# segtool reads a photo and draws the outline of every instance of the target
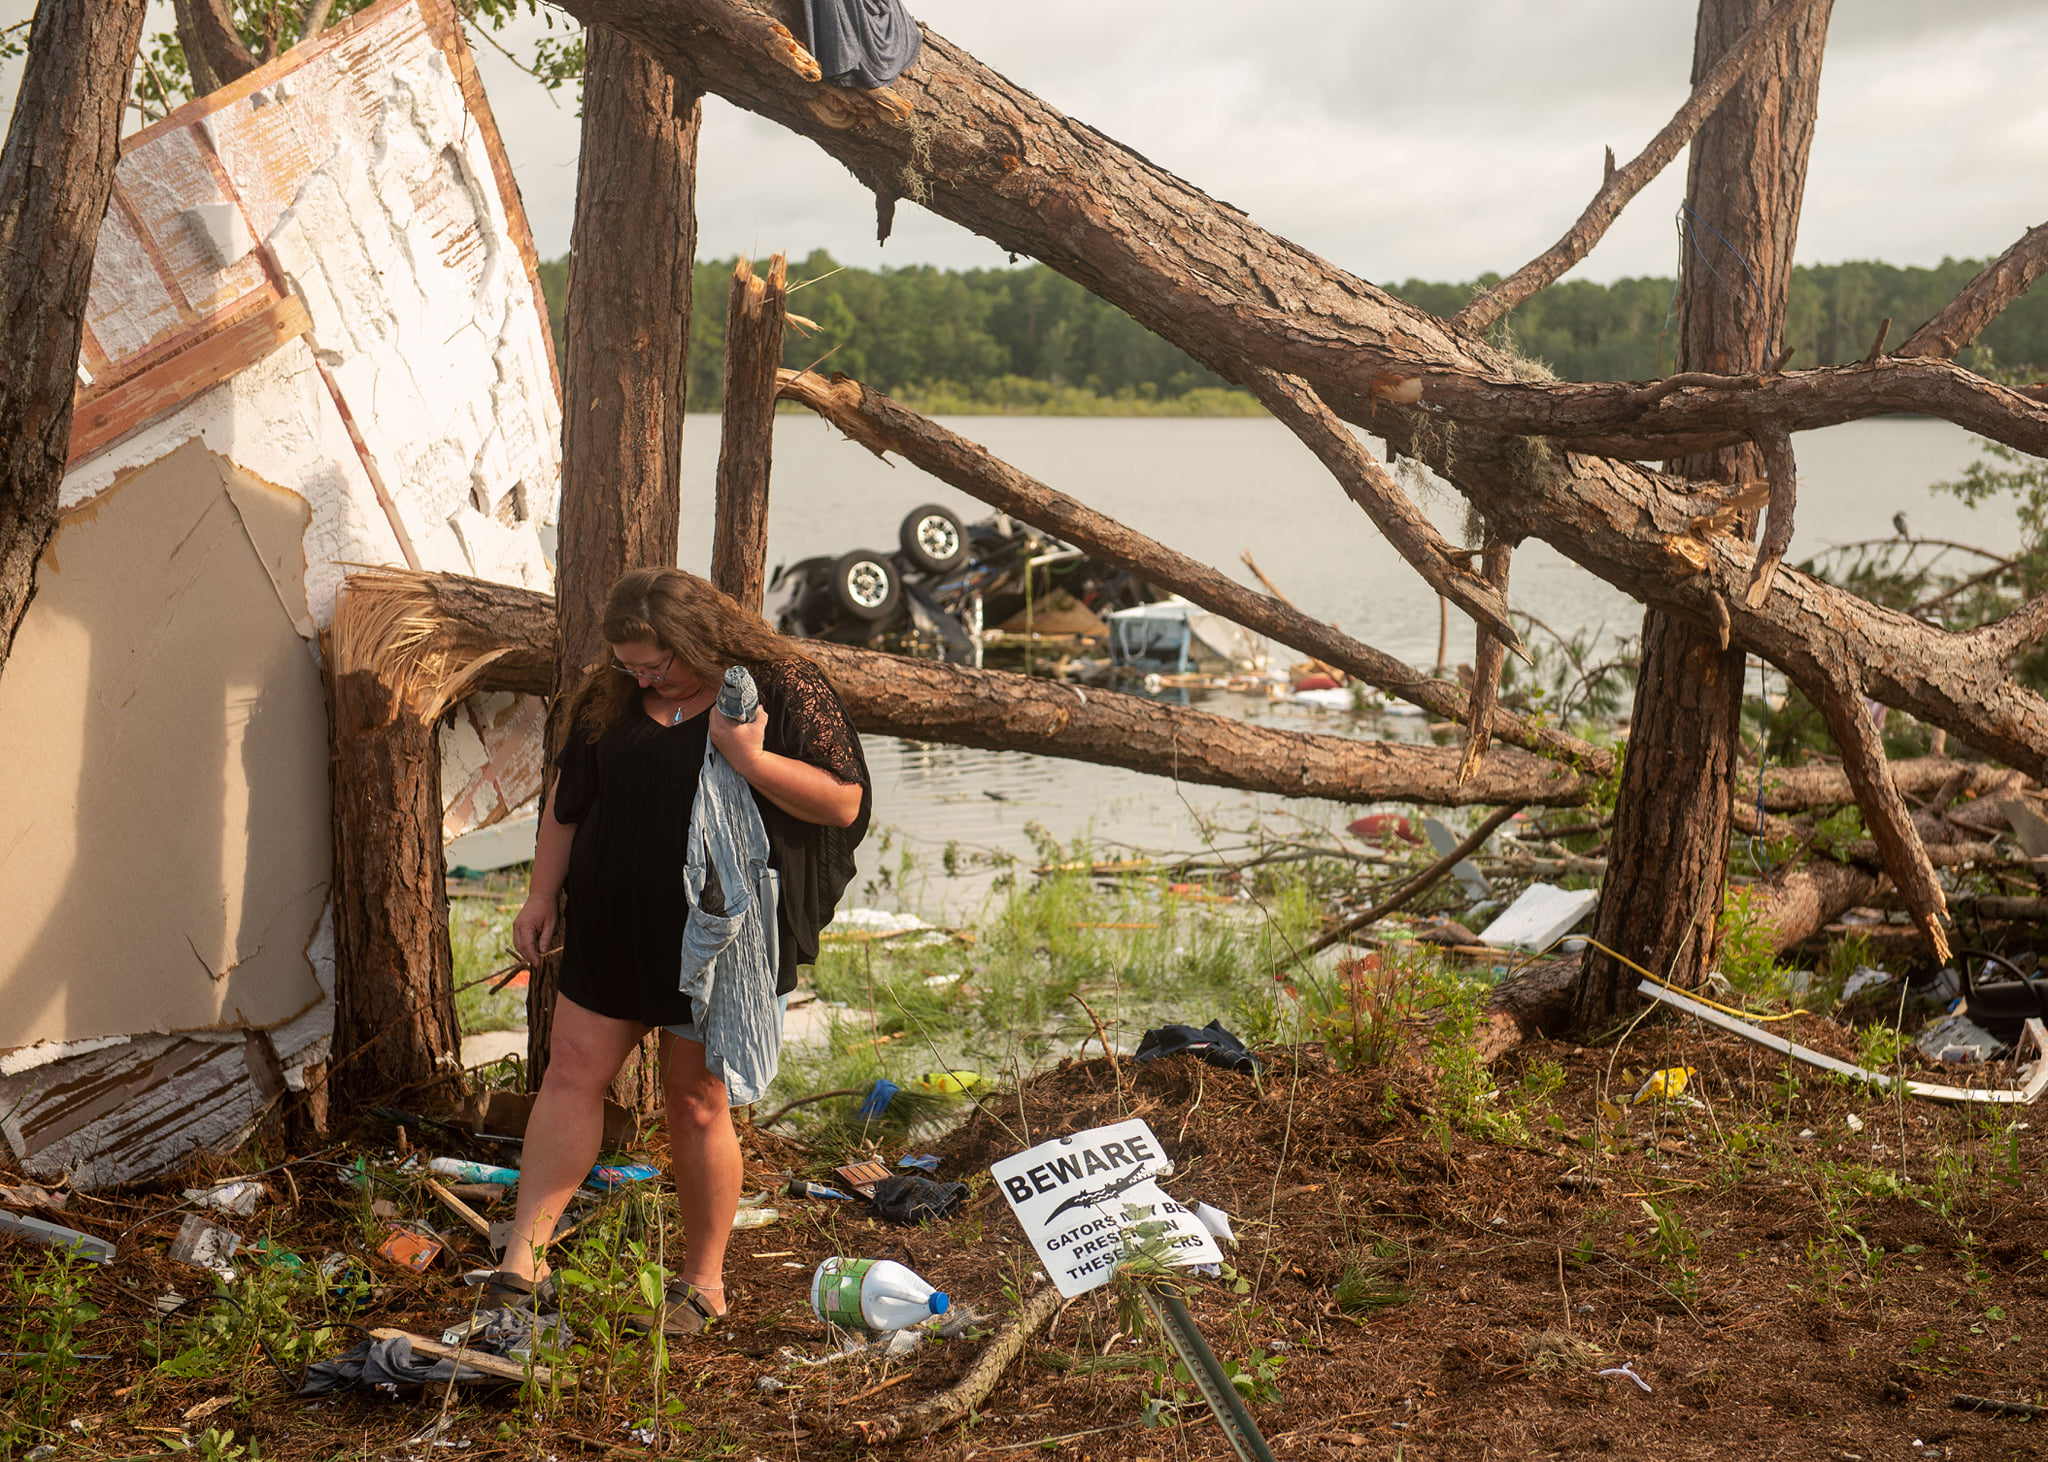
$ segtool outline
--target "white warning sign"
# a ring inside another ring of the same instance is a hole
[[[1145,1121],[1132,1119],[1050,1140],[990,1166],[1060,1294],[1070,1298],[1106,1283],[1120,1262],[1143,1241],[1139,1226],[1162,1225],[1155,1232],[1177,1266],[1220,1262],[1222,1258],[1212,1235],[1196,1215],[1158,1188],[1156,1178],[1172,1171],[1160,1144]]]

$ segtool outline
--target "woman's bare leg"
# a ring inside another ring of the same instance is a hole
[[[731,1233],[743,1180],[742,1160],[724,1083],[707,1071],[702,1044],[663,1032],[661,1038],[662,1075],[674,1180],[687,1246],[680,1277],[703,1290],[708,1307],[721,1314],[725,1312],[722,1277],[725,1250]]]
[[[600,1152],[603,1129],[603,1099],[612,1080],[649,1027],[599,1015],[558,994],[551,1033],[549,1063],[526,1128],[513,1232],[500,1262],[502,1272],[537,1281],[551,1272],[542,1247],[576,1188],[586,1179]]]

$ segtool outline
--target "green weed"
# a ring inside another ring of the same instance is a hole
[[[11,1350],[21,1353],[25,1363],[15,1366],[17,1378],[8,1407],[0,1411],[0,1455],[12,1455],[39,1436],[54,1432],[74,1391],[78,1372],[76,1337],[80,1327],[99,1317],[100,1310],[86,1298],[94,1265],[67,1251],[25,1251],[8,1276],[7,1292],[16,1300]]]

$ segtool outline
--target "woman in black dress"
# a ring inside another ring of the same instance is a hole
[[[519,957],[534,966],[555,938],[557,893],[567,890],[567,926],[547,1069],[527,1127],[513,1234],[485,1302],[547,1308],[553,1296],[541,1242],[599,1155],[605,1089],[650,1028],[661,1028],[662,1093],[687,1250],[661,1319],[670,1330],[696,1330],[724,1312],[722,1265],[742,1183],[741,1158],[724,1083],[708,1070],[690,999],[679,991],[682,932],[689,911],[683,881],[687,834],[707,739],[748,783],[768,833],[771,864],[780,871],[778,995],[795,988],[798,966],[815,962],[819,933],[853,872],[853,851],[867,827],[871,803],[867,768],[843,701],[800,649],[704,580],[677,569],[644,569],[625,574],[609,596],[602,626],[611,659],[585,679],[543,812],[528,896],[513,924]],[[723,673],[734,664],[746,665],[759,687],[762,714],[742,725],[713,708]]]

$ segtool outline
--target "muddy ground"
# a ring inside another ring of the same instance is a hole
[[[889,1228],[845,1204],[780,1198],[781,1222],[736,1236],[727,1279],[735,1315],[722,1335],[676,1343],[667,1393],[680,1401],[666,1455],[785,1458],[861,1456],[853,1424],[905,1409],[951,1385],[988,1341],[963,1337],[899,1363],[798,1366],[827,1352],[806,1300],[812,1268],[833,1252],[896,1258],[1002,1325],[1036,1268],[985,1165],[1044,1136],[1133,1115],[1147,1119],[1179,1166],[1167,1189],[1235,1215],[1242,1294],[1227,1280],[1194,1282],[1189,1304],[1218,1355],[1265,1371],[1254,1414],[1278,1457],[1465,1459],[1601,1455],[1649,1458],[2002,1459],[2048,1455],[2048,1423],[1953,1410],[1956,1393],[2033,1402],[2048,1385],[2036,1323],[2048,1285],[2043,1135],[2027,1110],[1988,1116],[1884,1096],[1784,1062],[1744,1041],[1656,1015],[1606,1049],[1536,1044],[1501,1063],[1497,1095],[1463,1102],[1423,1063],[1339,1072],[1317,1046],[1272,1051],[1260,1080],[1178,1058],[1149,1065],[1073,1062],[990,1099],[927,1149],[979,1190],[964,1212],[925,1230]],[[655,1409],[649,1343],[608,1344],[581,1358],[581,1397],[462,1390],[449,1401],[442,1449],[415,1441],[445,1401],[356,1395],[302,1403],[246,1343],[216,1364],[152,1365],[146,1353],[177,1354],[194,1320],[159,1321],[153,1298],[204,1287],[164,1252],[180,1220],[170,1188],[72,1200],[61,1220],[122,1241],[117,1264],[89,1275],[98,1316],[78,1332],[79,1363],[48,1456],[160,1455],[180,1438],[229,1428],[268,1457],[641,1457],[658,1451],[630,1427]],[[958,1459],[1045,1448],[1097,1459],[1227,1457],[1227,1443],[1198,1401],[1140,1425],[1147,1397],[1191,1398],[1157,1374],[1158,1334],[1136,1336],[1112,1288],[1076,1301],[1033,1341],[966,1425],[879,1452]],[[264,1215],[277,1241],[303,1254],[361,1247],[353,1195],[300,1167]],[[373,1258],[385,1296],[359,1320],[435,1335],[467,1307],[448,1259],[420,1277]],[[760,1188],[813,1160],[792,1142],[749,1132],[749,1185]],[[1698,1105],[1629,1099],[1652,1070],[1691,1065]],[[38,1250],[4,1245],[12,1305],[32,1304]],[[1802,1018],[1801,1039],[1847,1050],[1848,1033]],[[571,1317],[587,1336],[604,1313],[579,1291]],[[17,1357],[8,1387],[42,1385]],[[1626,1364],[1647,1384],[1594,1373]]]

